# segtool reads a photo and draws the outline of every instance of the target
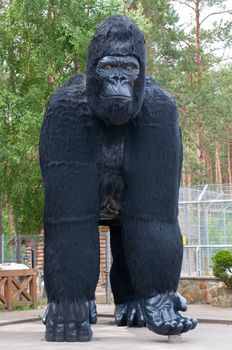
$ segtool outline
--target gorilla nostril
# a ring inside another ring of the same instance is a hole
[[[115,75],[110,77],[109,76],[109,81],[114,84],[117,84],[119,81],[119,77]]]

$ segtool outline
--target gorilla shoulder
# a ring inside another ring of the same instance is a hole
[[[142,123],[149,123],[156,122],[162,119],[163,122],[176,122],[178,118],[178,111],[176,102],[172,95],[168,92],[160,87],[157,81],[151,76],[151,77],[146,78],[146,83],[144,100],[140,115],[141,115]]]
[[[167,102],[171,102],[176,105],[175,99],[173,97],[168,91],[160,87],[159,83],[157,82],[153,76],[151,76],[146,78],[146,85],[145,94],[149,94],[152,99],[155,99]]]
[[[50,99],[47,108],[46,113],[46,117],[50,117],[54,116],[58,117],[64,117],[68,115],[71,116],[81,117],[90,114],[89,109],[87,105],[86,90],[86,77],[82,74],[76,74],[64,83],[64,85],[59,88]]]

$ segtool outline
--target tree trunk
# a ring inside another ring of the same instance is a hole
[[[210,156],[208,151],[206,149],[205,151],[205,158],[204,156],[205,164],[205,168],[207,180],[208,183],[213,183],[212,165],[212,161],[211,156]]]
[[[16,231],[15,235],[15,239],[16,255],[16,263],[21,263],[21,243],[20,230],[18,218],[15,218],[15,231]]]
[[[195,65],[198,66],[201,64],[201,45],[200,32],[201,28],[200,23],[200,1],[198,0],[196,0],[195,5],[195,14],[196,28],[195,45]],[[199,78],[198,73],[196,77],[198,81]]]
[[[199,179],[204,179],[205,177],[205,173],[204,168],[205,164],[203,155],[201,149],[201,132],[199,129],[196,133],[195,141],[196,143],[197,148],[196,161],[199,166],[199,168],[196,172],[197,180],[198,183],[199,181]],[[201,118],[199,116],[198,118],[199,124],[200,126],[200,122]]]
[[[232,176],[231,161],[231,153],[230,138],[230,129],[228,129],[228,136],[227,151],[227,157],[228,173],[228,178],[230,186],[232,186]]]
[[[192,186],[192,176],[190,172],[187,176],[187,186],[190,187]]]
[[[216,168],[216,180],[218,184],[222,184],[223,182],[222,171],[221,164],[220,147],[218,143],[216,145],[215,152]]]
[[[6,204],[7,220],[8,224],[9,232],[10,237],[12,237],[13,231],[14,222],[13,217],[11,211],[10,205],[8,204]]]

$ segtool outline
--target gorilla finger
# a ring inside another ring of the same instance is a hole
[[[184,319],[180,320],[183,325],[183,328],[181,333],[183,333],[187,332],[192,329],[193,325],[193,324],[190,319],[186,318],[182,318]]]
[[[89,303],[89,319],[91,324],[96,324],[97,322],[97,311],[96,304],[95,300],[90,300]]]
[[[63,342],[65,340],[64,337],[64,323],[60,323],[56,325],[54,334],[54,338],[56,342]]]
[[[92,331],[88,322],[84,322],[84,323],[77,325],[77,341],[82,342],[87,342],[91,340],[93,335]]]
[[[76,326],[74,322],[69,323],[65,324],[65,340],[68,342],[74,342],[78,340],[76,339],[78,339]]]
[[[115,318],[115,322],[118,327],[122,327],[127,325],[127,312],[128,310],[127,305],[122,304],[120,305],[116,305],[114,316]]]
[[[142,327],[146,326],[145,323],[144,319],[140,305],[138,305],[136,309],[137,323],[137,327]]]
[[[42,318],[42,321],[44,325],[46,325],[48,317],[49,305],[49,303],[44,314]]]
[[[168,333],[168,335],[179,335],[182,331],[184,327],[182,323],[180,322],[173,321],[172,323],[171,321],[171,327]]]
[[[146,324],[143,318],[141,318],[137,316],[137,327],[142,328],[140,327],[145,327],[146,325]]]
[[[197,319],[195,319],[191,318],[190,320],[192,323],[192,329],[195,329],[198,323]]]
[[[177,310],[184,311],[184,313],[187,309],[188,308],[186,300],[179,292],[176,292],[176,304]]]
[[[120,311],[116,313],[115,314],[115,322],[117,326],[127,326],[127,313],[124,313],[122,310],[120,313]]]
[[[127,319],[127,325],[128,327],[132,327],[136,326],[137,320],[136,314],[135,312],[135,308],[132,309],[131,308],[129,312],[128,310]]]
[[[46,325],[45,336],[45,340],[49,342],[53,342],[54,340],[54,327],[49,325]]]
[[[163,323],[158,322],[154,322],[151,326],[151,324],[147,324],[148,329],[158,334],[163,335],[167,335],[171,328],[171,324],[169,322]]]

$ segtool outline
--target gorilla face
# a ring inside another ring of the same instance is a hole
[[[105,122],[106,124],[121,125],[136,117],[140,110],[144,99],[145,79],[145,50],[143,34],[133,21],[124,16],[113,16],[108,18],[99,25],[90,43],[89,48],[87,66],[86,95],[88,103],[93,115]]]
[[[134,91],[134,83],[138,77],[139,73],[139,63],[137,59],[131,56],[106,56],[98,61],[96,68],[96,73],[97,77],[102,83],[102,89],[100,93],[100,98],[99,103],[103,105],[105,113],[110,124],[119,125],[126,123],[130,118],[133,111]]]

